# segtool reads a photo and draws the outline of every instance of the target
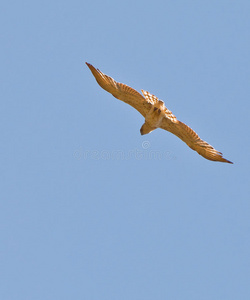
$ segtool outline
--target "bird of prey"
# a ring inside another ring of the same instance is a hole
[[[155,96],[146,91],[142,90],[142,95],[132,88],[124,84],[116,82],[114,79],[104,74],[98,69],[86,62],[87,65],[91,71],[99,85],[105,90],[110,93],[116,98],[130,105],[140,112],[145,118],[145,123],[141,126],[140,132],[142,135],[147,134],[158,128],[161,128],[170,132],[178,137],[188,145],[192,149],[205,158],[212,161],[216,161],[230,163],[232,162],[222,157],[222,153],[214,149],[211,145],[204,141],[188,126],[177,119],[170,110],[166,109],[164,102],[160,100]]]

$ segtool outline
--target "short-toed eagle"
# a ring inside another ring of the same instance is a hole
[[[232,162],[222,157],[222,153],[213,148],[211,145],[201,139],[190,127],[175,118],[171,111],[166,108],[164,102],[160,100],[155,96],[146,91],[142,90],[142,95],[132,88],[124,84],[116,82],[114,79],[104,74],[90,64],[86,63],[94,76],[98,84],[105,90],[118,99],[121,100],[130,105],[140,112],[145,118],[145,122],[140,129],[141,135],[147,134],[156,129],[161,128],[170,132],[177,136],[183,141],[192,149],[205,158],[212,161],[217,161],[229,163],[233,163]]]

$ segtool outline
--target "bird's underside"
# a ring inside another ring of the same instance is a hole
[[[132,88],[124,84],[116,82],[114,79],[104,74],[99,70],[95,68],[90,64],[86,63],[94,76],[98,84],[105,90],[118,99],[123,101],[138,110],[145,118],[145,122],[142,126],[140,131],[142,135],[149,133],[157,128],[161,128],[170,132],[178,137],[188,145],[192,149],[205,158],[212,161],[217,161],[229,163],[233,163],[232,162],[222,157],[222,153],[214,149],[211,145],[204,141],[188,126],[180,121],[178,121],[171,111],[166,108],[164,102],[160,100],[155,96],[146,91],[142,90],[143,95]]]

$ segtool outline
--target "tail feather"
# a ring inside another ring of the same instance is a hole
[[[146,121],[142,126],[140,130],[141,135],[144,135],[149,133],[156,129],[157,128],[150,126]]]

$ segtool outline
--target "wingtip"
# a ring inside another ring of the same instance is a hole
[[[94,75],[93,71],[94,73],[96,70],[93,65],[87,62],[85,62],[85,63],[91,71]]]
[[[222,158],[222,162],[231,163],[229,164],[234,164],[234,163],[224,158]]]

